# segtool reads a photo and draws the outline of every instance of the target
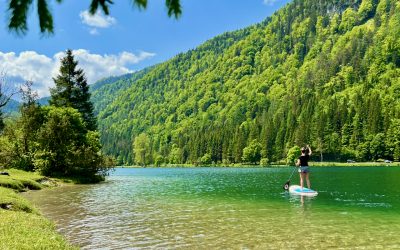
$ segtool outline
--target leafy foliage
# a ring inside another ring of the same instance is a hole
[[[286,159],[286,164],[289,165],[294,165],[299,156],[300,148],[301,147],[295,146],[291,148],[288,151]]]
[[[28,30],[27,19],[29,10],[34,1],[35,0],[10,0],[8,6],[8,10],[10,13],[8,28],[13,31],[17,32],[19,34],[25,34]],[[37,4],[37,9],[38,13],[40,30],[42,34],[52,34],[54,31],[53,21],[53,17],[48,5],[49,0],[36,0]],[[109,0],[91,0],[89,11],[92,15],[96,14],[100,6],[102,11],[105,15],[109,15],[109,8],[113,1]],[[166,0],[166,5],[168,12],[168,16],[173,16],[176,18],[180,17],[182,11],[181,8],[180,0]],[[132,3],[140,9],[147,8],[147,0],[133,0]],[[64,0],[56,0],[56,2],[60,3]]]
[[[248,146],[243,149],[243,154],[242,158],[243,162],[256,163],[260,161],[261,157],[261,153],[262,147],[261,143],[257,142],[257,140],[253,140]]]
[[[135,138],[133,148],[134,146],[135,161],[139,164],[143,166],[144,166],[149,162],[150,146],[150,141],[147,135],[148,134],[142,133]]]
[[[212,164],[212,159],[211,154],[208,153],[204,154],[201,158],[200,163],[203,165],[208,165]]]

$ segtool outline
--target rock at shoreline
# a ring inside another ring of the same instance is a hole
[[[45,178],[42,178],[36,181],[39,183],[45,186],[53,187],[58,186],[58,182],[54,180],[47,177],[43,177]]]

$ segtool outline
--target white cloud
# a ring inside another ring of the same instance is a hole
[[[267,5],[271,6],[275,4],[278,0],[263,0],[263,2],[266,6]]]
[[[95,28],[93,28],[89,30],[89,33],[92,35],[99,35],[99,31]]]
[[[103,28],[107,28],[111,26],[112,25],[116,24],[116,19],[110,16],[105,16],[103,13],[99,12],[95,13],[97,14],[92,15],[86,10],[81,12],[80,13],[81,21],[85,24],[92,27]]]
[[[96,12],[96,14],[92,15],[86,10],[81,12],[80,11],[80,16],[82,23],[83,23],[90,27],[89,32],[92,35],[98,35],[99,33],[98,28],[107,28],[117,23],[116,19],[110,16],[106,16],[102,13],[100,12]]]
[[[49,95],[49,88],[54,87],[54,83],[51,77],[56,77],[59,73],[60,59],[65,56],[64,52],[57,53],[51,58],[33,51],[23,51],[19,55],[13,52],[6,53],[0,52],[0,70],[5,73],[7,77],[33,81],[34,87],[38,92],[41,97]],[[79,49],[73,51],[74,58],[78,61],[78,67],[83,69],[87,78],[88,83],[91,84],[102,78],[111,76],[124,74],[134,72],[127,66],[136,64],[148,58],[155,56],[155,53],[143,52],[136,54],[124,51],[118,54],[105,55],[93,54],[87,50]]]

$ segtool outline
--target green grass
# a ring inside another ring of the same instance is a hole
[[[38,214],[38,212],[26,199],[19,195],[13,190],[8,188],[0,187],[0,208],[4,210],[17,211],[23,211],[29,213],[33,213]]]
[[[72,246],[59,234],[55,230],[54,224],[41,215],[39,211],[27,200],[17,193],[28,190],[38,190],[49,186],[53,186],[57,185],[57,181],[40,175],[35,173],[12,169],[7,170],[10,176],[0,174],[0,249],[4,250],[13,249],[79,249],[76,247]]]
[[[5,176],[1,175],[0,178],[0,186],[3,187],[12,189],[20,191],[24,190],[24,186],[21,181],[15,179],[8,176]]]
[[[70,245],[61,235],[57,233],[53,224],[42,216],[38,214],[15,211],[0,210],[0,249],[5,250],[12,250],[16,249],[20,250],[29,249],[79,249]]]
[[[3,187],[14,189],[19,191],[30,190],[39,190],[43,188],[43,185],[40,183],[45,177],[33,172],[27,172],[20,170],[12,169],[10,169],[6,171],[10,174],[9,176],[5,175],[0,175],[0,186]]]

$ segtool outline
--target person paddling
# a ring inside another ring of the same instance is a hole
[[[304,183],[304,179],[305,177],[307,184],[307,186],[310,190],[311,186],[309,176],[310,172],[308,164],[309,159],[312,153],[312,151],[309,145],[305,146],[307,147],[302,147],[301,150],[301,156],[297,159],[296,166],[300,167],[298,171],[300,175],[300,183],[301,189],[303,189]]]

